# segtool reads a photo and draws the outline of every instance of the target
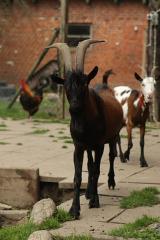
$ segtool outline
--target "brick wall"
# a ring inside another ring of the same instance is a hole
[[[110,82],[113,86],[125,84],[135,87],[140,86],[133,77],[134,71],[142,72],[141,71],[138,66],[142,64],[144,45],[144,38],[146,26],[146,21],[147,7],[143,6],[142,1],[131,0],[125,1],[118,5],[114,4],[113,1],[99,0],[92,0],[92,4],[88,5],[82,0],[70,0],[69,13],[69,22],[90,23],[92,24],[92,38],[97,39],[106,39],[109,44],[98,44],[90,48],[87,52],[85,63],[85,69],[88,73],[94,65],[99,65],[99,73],[94,81],[100,81],[105,70],[111,68],[115,71],[116,75],[111,78]],[[19,79],[26,77],[40,53],[47,44],[51,36],[52,30],[55,27],[59,27],[60,21],[60,8],[59,1],[42,0],[37,4],[33,4],[31,3],[23,6],[16,4],[9,9],[0,9],[0,80],[4,80],[17,84]],[[55,56],[56,51],[52,49],[49,52],[43,62],[43,64]],[[134,30],[136,26],[137,31]]]

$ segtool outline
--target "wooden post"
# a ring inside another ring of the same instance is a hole
[[[152,60],[152,64],[154,61],[156,68],[157,66],[156,71],[155,77],[156,81],[155,91],[154,106],[155,108],[153,112],[155,117],[157,121],[160,121],[160,10],[159,12],[160,5],[160,1],[152,0],[150,0],[149,6],[150,8],[151,13],[154,13],[152,12],[157,11],[158,15],[158,20],[157,25],[153,27],[153,33],[155,34],[152,34],[152,41],[154,45],[154,41],[156,42],[155,47],[155,53],[152,48],[152,51],[150,55],[150,59]],[[154,39],[155,38],[157,39]]]
[[[156,67],[156,70],[154,74],[156,76],[154,76],[156,80],[155,90],[155,94],[153,100],[152,108],[150,112],[150,120],[155,122],[160,121],[160,76],[160,50],[160,15],[159,11],[156,11],[157,6],[153,4],[153,1],[150,9],[151,11],[149,15],[148,16],[148,39],[147,58],[147,71],[150,76],[152,69]]]
[[[61,0],[61,27],[60,34],[61,42],[66,42],[67,38],[67,32],[68,16],[68,0]],[[65,116],[65,93],[64,88],[63,86],[62,95],[62,117],[64,120]],[[60,74],[63,79],[64,76],[64,63],[62,58],[60,55]]]
[[[156,67],[157,65],[156,74],[156,84],[155,97],[156,107],[155,112],[156,110],[156,115],[157,121],[160,121],[160,13],[158,10],[158,25],[156,29],[157,32],[156,37],[157,37],[156,42],[157,42],[156,47]]]
[[[49,50],[50,49],[44,48],[43,52],[41,54],[38,59],[33,66],[26,80],[26,82],[29,82],[31,79],[33,75],[37,69],[43,59]],[[53,44],[59,33],[59,28],[55,28],[53,32],[52,38],[51,39],[49,43],[47,44],[49,45]],[[8,108],[11,108],[15,102],[20,93],[20,88],[19,88],[16,94],[9,105],[8,104]]]

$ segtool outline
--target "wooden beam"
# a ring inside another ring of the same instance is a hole
[[[60,34],[61,42],[66,42],[67,40],[68,21],[68,0],[61,0],[61,27]],[[62,95],[62,117],[64,120],[65,116],[65,93],[64,88],[63,86]],[[64,64],[62,56],[59,57],[60,61],[60,75],[63,79],[64,75]]]

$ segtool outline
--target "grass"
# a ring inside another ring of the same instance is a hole
[[[62,115],[60,106],[57,106],[57,102],[55,102],[55,103],[48,100],[44,99],[41,104],[39,110],[33,117],[33,118],[35,122],[40,122],[45,123],[43,122],[50,123],[54,123],[52,122],[59,123],[67,123],[68,125],[68,119],[64,120],[59,120],[59,118],[62,118]],[[0,117],[4,119],[9,118],[10,118],[13,120],[20,120],[28,118],[28,113],[24,111],[20,103],[16,101],[12,107],[13,108],[8,109],[9,102],[5,101],[0,101]],[[66,114],[67,112],[67,110],[66,109]],[[67,106],[66,108],[67,109]]]
[[[58,221],[62,223],[68,221],[72,219],[68,212],[66,212],[66,211],[62,209],[58,209],[57,214],[56,212],[56,217]]]
[[[6,128],[8,126],[4,123],[1,123],[0,126],[0,128]]]
[[[72,138],[69,136],[58,136],[58,139],[63,140],[70,140]]]
[[[8,107],[8,102],[4,101],[0,101],[0,117],[3,118],[21,119],[23,119],[27,117],[27,115],[23,110],[20,104],[16,102],[12,108],[10,109],[6,108]]]
[[[33,119],[33,122],[38,123],[56,123],[65,124],[69,124],[70,120],[69,118],[65,119],[59,119],[56,118],[52,119],[46,119],[48,120],[44,119]]]
[[[0,145],[6,145],[11,143],[5,142],[0,141]]]
[[[59,141],[60,140],[63,140],[64,144],[73,144],[73,141],[71,137],[69,136],[58,136]]]
[[[61,223],[71,220],[71,216],[66,212],[62,209],[59,209],[55,215],[55,216],[52,217],[46,220],[41,224],[40,225],[36,225],[31,222],[25,223],[27,224],[13,226],[9,227],[5,227],[0,229],[0,239],[3,240],[27,240],[30,234],[34,232],[35,231],[41,230],[54,229],[59,228]]]
[[[58,134],[64,134],[64,132],[62,131],[58,131]]]
[[[126,135],[121,134],[120,137],[123,138],[128,138],[128,136]]]
[[[65,140],[64,143],[71,144],[73,144],[73,140]]]
[[[146,128],[147,130],[158,129],[159,129],[159,125],[158,127],[156,123],[148,122],[147,121]]]
[[[120,207],[125,209],[138,207],[141,206],[151,206],[160,203],[160,198],[159,200],[158,194],[160,193],[157,188],[152,187],[148,187],[138,191],[134,191],[128,196],[121,199],[120,203]]]
[[[154,223],[160,223],[160,218],[147,217],[146,215],[132,223],[126,224],[123,226],[117,229],[113,229],[113,230],[109,232],[109,235],[115,236],[122,237],[125,239],[132,238],[144,240],[156,240],[160,239],[160,232],[150,228],[148,226]]]
[[[68,146],[64,145],[61,147],[64,149],[68,148]]]
[[[50,136],[49,134],[49,137],[54,138],[55,136],[51,134]]]
[[[33,131],[28,134],[44,134],[50,131],[48,130],[50,129],[37,129]]]

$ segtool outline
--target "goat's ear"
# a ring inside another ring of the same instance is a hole
[[[64,85],[64,79],[61,78],[56,75],[52,74],[54,75],[51,75],[51,77],[52,81],[58,84]]]
[[[92,70],[88,75],[88,82],[87,80],[88,84],[89,84],[91,80],[95,77],[98,72],[98,66],[95,66]]]
[[[141,82],[144,80],[135,72],[135,74],[134,75],[137,80]]]

